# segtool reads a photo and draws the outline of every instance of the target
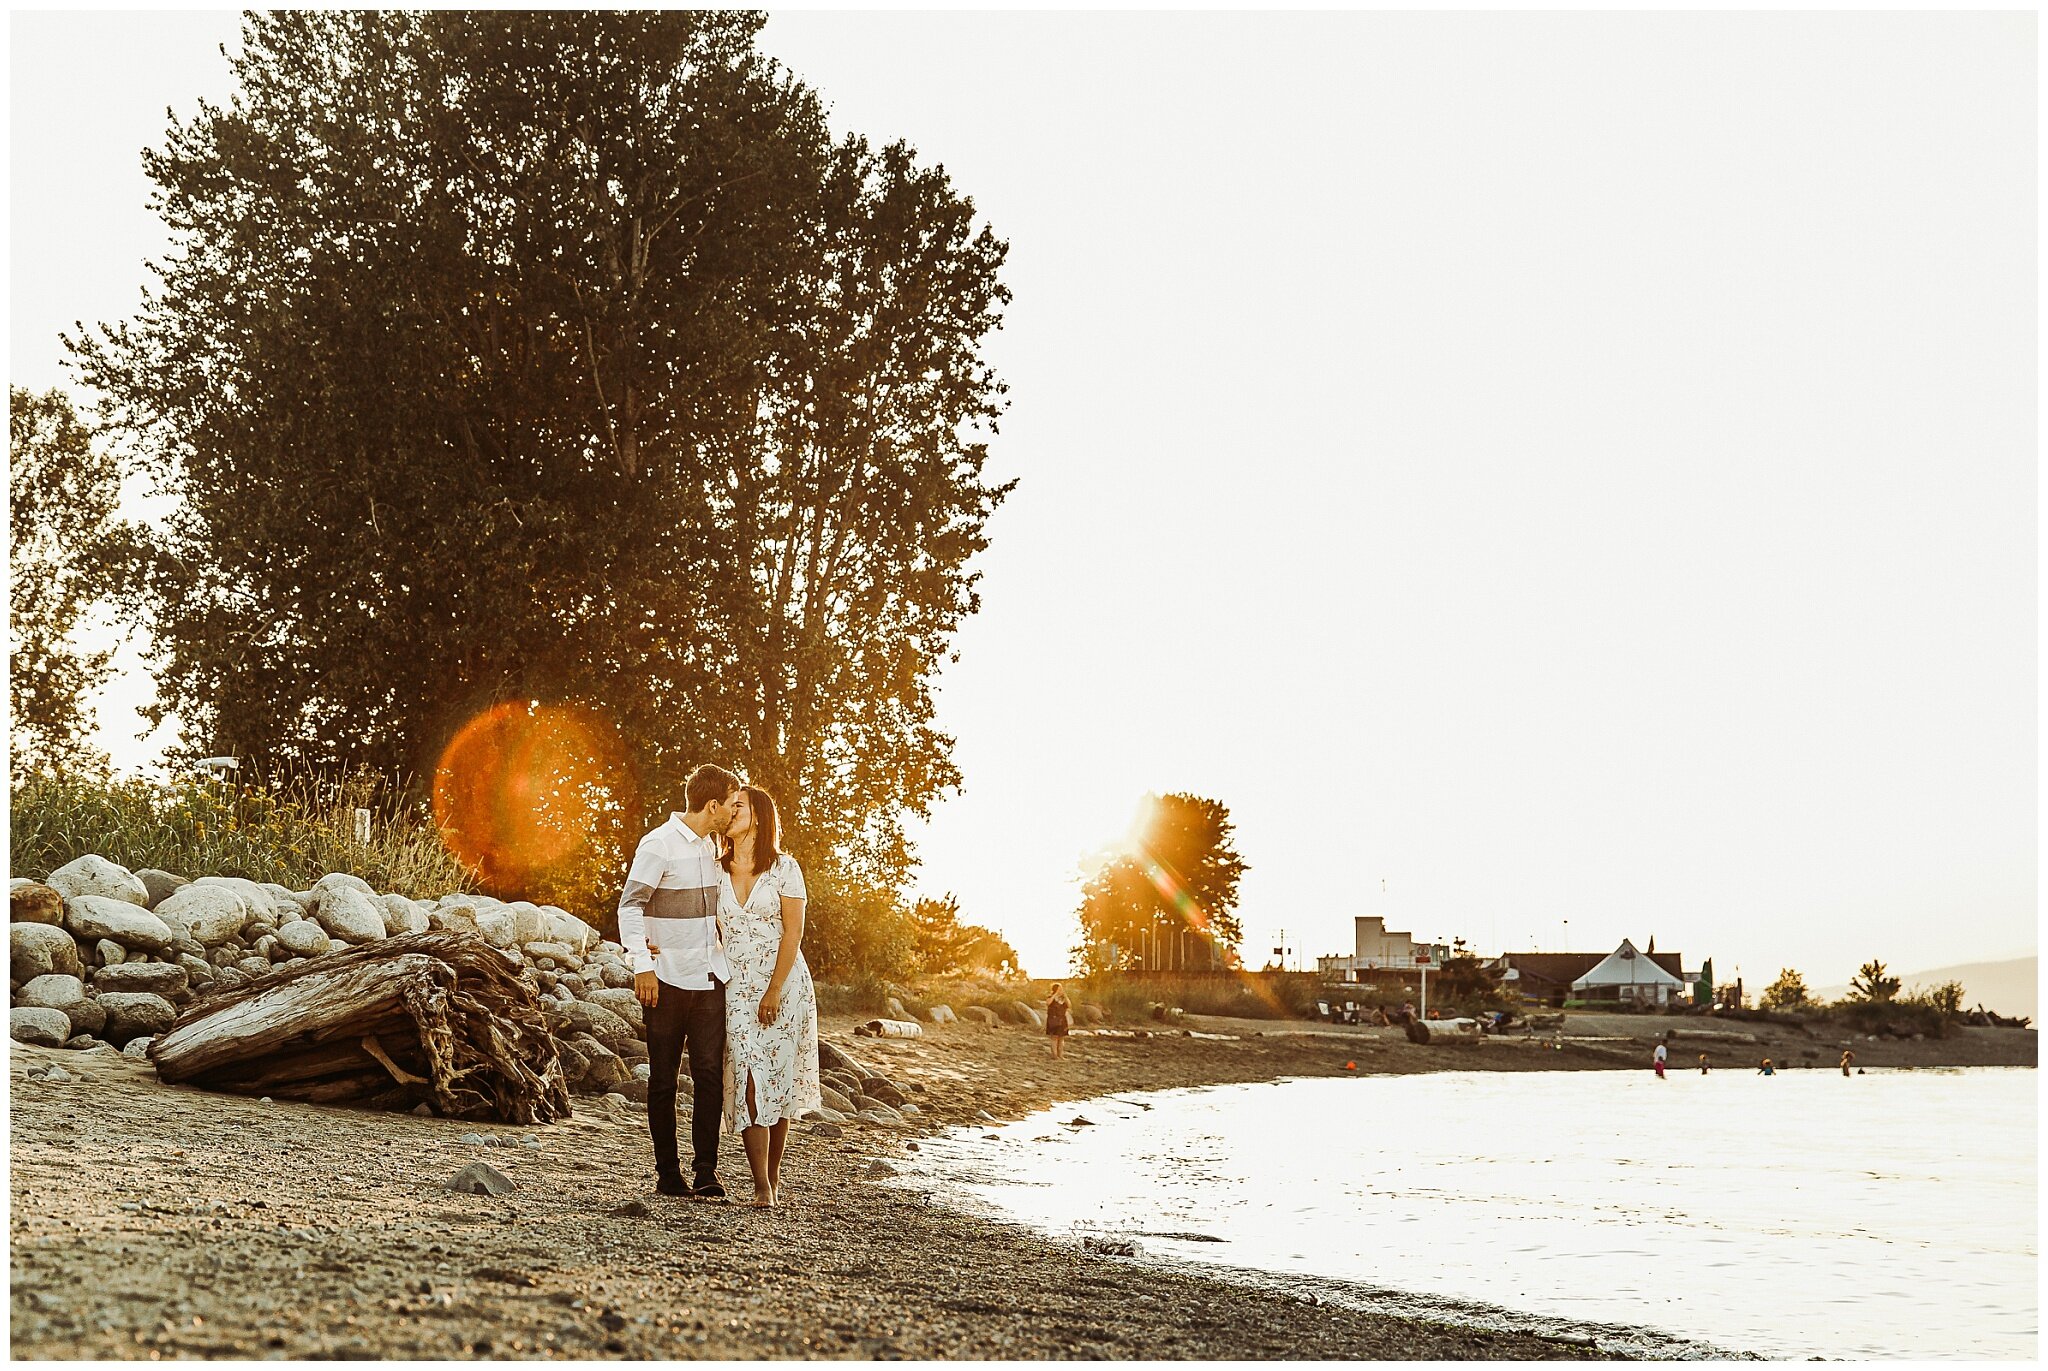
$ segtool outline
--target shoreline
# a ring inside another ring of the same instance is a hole
[[[1591,1344],[1600,1329],[1555,1333],[1482,1329],[1346,1306],[1298,1281],[1262,1290],[1188,1267],[1097,1255],[991,1218],[963,1213],[891,1183],[893,1165],[927,1135],[990,1115],[1006,1120],[1101,1094],[1301,1076],[1456,1070],[1625,1069],[1647,1059],[1634,1042],[1567,1042],[1562,1051],[1511,1038],[1415,1047],[1394,1031],[1191,1019],[1187,1027],[1218,1036],[1077,1037],[1060,1063],[1031,1029],[951,1025],[910,1040],[855,1038],[851,1015],[823,1019],[821,1035],[899,1082],[921,1109],[902,1126],[792,1127],[783,1207],[752,1211],[739,1140],[722,1139],[720,1169],[733,1203],[656,1197],[643,1113],[579,1097],[575,1119],[531,1129],[258,1100],[161,1085],[147,1065],[117,1055],[15,1046],[12,1058],[12,1355],[27,1358],[190,1356],[619,1358],[1622,1359]],[[1897,1065],[2033,1065],[2032,1032],[1973,1029],[2021,1041],[1901,1044],[1966,1060]],[[472,1160],[498,1167],[517,1187],[500,1198],[449,1192],[442,1183]],[[23,1078],[39,1062],[56,1062],[81,1079],[64,1084]],[[510,1146],[463,1144],[464,1135],[494,1136]]]

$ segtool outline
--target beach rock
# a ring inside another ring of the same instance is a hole
[[[475,917],[478,932],[493,946],[502,949],[510,949],[515,943],[514,933],[515,927],[513,916],[509,912],[495,909],[477,913]]]
[[[214,968],[201,956],[182,952],[176,958],[176,964],[187,972],[188,986],[195,988],[202,988],[211,984],[214,977]]]
[[[174,915],[195,942],[206,948],[216,947],[238,936],[246,925],[256,918],[259,911],[242,891],[230,886],[209,882],[191,882],[166,896],[158,905],[159,916],[168,922]]]
[[[102,967],[124,964],[127,959],[127,951],[119,943],[103,938],[94,943],[93,957],[95,964]]]
[[[69,932],[59,925],[37,922],[16,922],[10,924],[10,978],[18,982],[27,982],[38,976],[50,974],[82,975],[83,967],[77,944]]]
[[[630,989],[635,979],[629,967],[606,963],[601,970],[601,978],[606,988]]]
[[[836,1122],[830,1121],[813,1122],[807,1131],[819,1137],[829,1139],[836,1139],[844,1137],[844,1130]]]
[[[600,941],[597,930],[590,924],[572,914],[553,906],[542,906],[541,910],[546,919],[546,941],[564,944],[570,947],[580,956],[589,957],[599,950]]]
[[[477,934],[478,930],[475,914],[469,907],[461,905],[444,905],[428,909],[425,916],[432,931],[459,932]]]
[[[250,978],[232,964],[217,967],[215,975],[215,989],[230,991],[242,989],[249,984]]]
[[[26,983],[14,997],[15,1006],[53,1009],[64,1014],[69,1024],[68,1035],[99,1033],[104,1025],[105,1012],[95,999],[90,998],[80,977],[68,974],[50,974],[37,977]]]
[[[64,898],[61,893],[46,885],[31,881],[17,881],[10,886],[10,921],[54,925],[61,924],[64,914]]]
[[[57,1009],[42,1007],[17,1007],[10,1010],[10,1036],[15,1041],[59,1048],[72,1034],[71,1022],[66,1014]]]
[[[68,900],[84,897],[102,898],[145,908],[150,898],[145,883],[125,868],[96,854],[89,854],[80,857],[50,873],[43,883]]]
[[[119,992],[145,992],[168,996],[187,990],[190,972],[180,964],[132,961],[125,964],[100,968],[94,975],[93,982],[96,993]]]
[[[319,906],[332,891],[343,889],[352,890],[366,897],[374,899],[377,893],[367,880],[348,872],[332,872],[324,875],[315,882],[308,893],[310,901],[308,913],[317,913]]]
[[[651,1079],[651,1065],[646,1062],[632,1064],[631,1071],[633,1078],[644,1082]]]
[[[1045,1028],[1045,1020],[1042,1010],[1022,1001],[1014,1001],[1013,1006],[1020,1019],[1027,1026],[1040,1029]]]
[[[584,1059],[585,1066],[575,1084],[586,1093],[603,1093],[633,1079],[630,1069],[624,1060],[591,1034],[578,1034],[572,1043],[576,1050]]]
[[[279,941],[275,934],[266,934],[256,939],[252,948],[253,955],[269,963],[274,963],[290,959],[291,954]]]
[[[959,1010],[964,1019],[988,1027],[996,1027],[1000,1021],[997,1015],[991,1010],[982,1006],[966,1006]]]
[[[314,889],[319,899],[311,917],[330,937],[344,943],[359,945],[379,940],[385,936],[384,909],[368,895],[347,885],[336,883],[338,877],[328,876]]]
[[[818,1048],[820,1066],[822,1070],[846,1074],[856,1081],[876,1074],[838,1046],[821,1038]]]
[[[861,1095],[892,1108],[900,1108],[907,1100],[907,1095],[893,1082],[883,1076],[870,1076],[860,1083]]]
[[[943,1004],[931,1006],[927,1016],[934,1025],[952,1024],[958,1021],[958,1017],[950,1006]]]
[[[556,1040],[556,1052],[565,1080],[573,1087],[588,1069],[588,1059],[570,1043]]]
[[[234,967],[252,981],[268,975],[273,965],[266,956],[249,955],[237,960]]]
[[[633,1025],[644,1027],[644,1009],[634,992],[629,989],[618,989],[607,988],[588,991],[587,998],[589,1002],[606,1010]]]
[[[294,957],[307,957],[323,955],[334,949],[334,943],[316,921],[308,919],[286,924],[280,927],[276,936],[278,943]]]
[[[153,1043],[155,1035],[143,1035],[130,1039],[120,1050],[123,1056],[147,1061],[149,1046]]]
[[[902,1001],[896,997],[892,996],[885,999],[885,1007],[888,1017],[898,1020],[908,1020],[913,1017],[905,1008]]]
[[[629,1078],[612,1086],[613,1092],[623,1095],[630,1100],[643,1105],[647,1102],[650,1088],[648,1082]]]
[[[457,1171],[445,1184],[446,1188],[457,1192],[501,1196],[512,1192],[515,1187],[510,1179],[485,1163],[473,1162]]]
[[[894,1110],[877,1102],[859,1111],[858,1117],[867,1122],[888,1125],[900,1125],[904,1122],[903,1117]]]
[[[66,898],[65,927],[81,941],[106,939],[127,948],[156,951],[169,947],[172,941],[171,931],[164,921],[143,907],[139,901],[132,902],[89,894]]]
[[[820,1093],[825,1105],[834,1111],[844,1114],[857,1113],[857,1107],[847,1095],[835,1087],[821,1085]]]
[[[405,896],[392,893],[377,896],[375,900],[383,916],[384,931],[387,936],[398,936],[409,933],[429,931],[431,926],[425,912]]]
[[[507,905],[507,911],[513,922],[513,941],[522,946],[545,939],[548,928],[548,920],[537,906],[528,901],[518,901]]]
[[[1098,1025],[1106,1021],[1104,1012],[1099,1005],[1084,1003],[1075,1006],[1075,1017],[1081,1023],[1087,1025]]]
[[[134,873],[142,883],[147,895],[146,904],[153,909],[176,890],[190,883],[187,878],[160,869],[146,868]]]
[[[616,1053],[620,1041],[629,1042],[637,1040],[633,1026],[603,1005],[577,1001],[572,1001],[562,1006],[562,1011],[575,1028],[589,1034]]]
[[[568,944],[538,940],[524,946],[528,956],[537,960],[546,960],[556,967],[568,970],[579,970],[583,964],[583,956]]]
[[[168,1000],[157,994],[145,992],[109,992],[98,996],[98,1004],[107,1012],[103,1035],[108,1041],[121,1045],[142,1034],[160,1034],[168,1029],[176,1018],[176,1009]]]

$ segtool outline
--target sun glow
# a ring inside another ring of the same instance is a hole
[[[604,812],[632,802],[631,772],[617,730],[597,711],[576,707],[507,702],[489,708],[464,725],[444,749],[434,777],[434,817],[444,846],[489,885],[501,886],[566,859],[589,843]]]

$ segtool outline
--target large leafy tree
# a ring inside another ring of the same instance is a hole
[[[582,810],[600,818],[599,848],[612,853],[677,797],[694,762],[731,764],[782,797],[790,847],[862,888],[890,889],[910,868],[902,821],[959,781],[929,693],[957,625],[977,607],[971,563],[1004,488],[984,480],[985,446],[1005,399],[980,350],[1010,297],[998,277],[1006,252],[945,174],[902,146],[831,137],[817,95],[754,50],[761,15],[730,12],[293,12],[249,17],[232,102],[176,124],[146,162],[178,244],[137,318],[76,343],[85,372],[182,500],[178,514],[130,554],[159,646],[160,708],[186,720],[189,745],[275,761],[356,764],[427,777],[463,723],[506,701],[594,709],[624,738],[627,774]]]
[[[119,495],[120,469],[108,450],[95,444],[64,391],[34,392],[10,385],[9,505],[10,509],[10,753],[15,770],[66,770],[103,764],[90,742],[90,697],[108,678],[112,648],[88,649],[77,640],[80,624],[104,590],[98,571]]]
[[[1235,912],[1239,882],[1248,867],[1235,848],[1228,808],[1215,800],[1184,793],[1147,797],[1128,843],[1101,857],[1083,883],[1080,908],[1081,942],[1074,951],[1086,971],[1186,963],[1187,935],[1231,959],[1244,933]]]
[[[1902,983],[1900,978],[1890,975],[1885,964],[1874,959],[1860,966],[1851,982],[1849,999],[1857,1002],[1890,1003],[1900,990]]]
[[[1766,1010],[1795,1010],[1806,1006],[1810,1003],[1809,992],[1801,974],[1792,968],[1782,969],[1778,976],[1759,996],[1759,1006]]]

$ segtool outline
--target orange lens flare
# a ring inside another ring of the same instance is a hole
[[[600,813],[629,798],[625,750],[616,730],[597,712],[573,706],[532,706],[522,701],[493,706],[466,723],[444,749],[434,777],[434,815],[443,845],[492,888],[509,886],[576,853],[592,839]]]

